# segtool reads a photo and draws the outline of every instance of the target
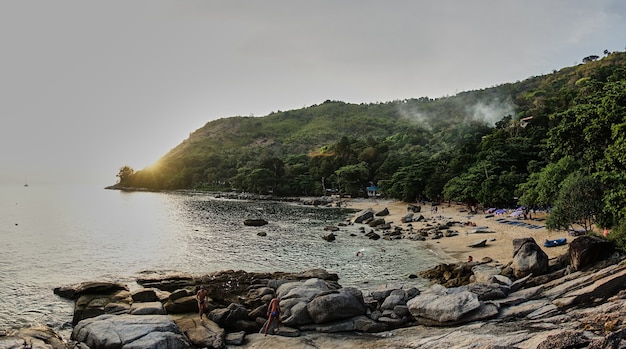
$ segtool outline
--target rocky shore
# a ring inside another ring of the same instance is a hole
[[[625,348],[623,319],[626,314],[626,269],[625,256],[615,251],[607,241],[595,236],[581,236],[571,242],[563,254],[552,258],[530,237],[512,239],[512,260],[504,263],[485,257],[466,262],[444,263],[418,274],[434,283],[424,290],[388,285],[367,293],[352,287],[342,287],[338,275],[319,269],[293,273],[250,273],[243,271],[228,271],[199,275],[176,272],[146,271],[136,278],[139,288],[131,290],[128,285],[99,281],[56,287],[53,293],[74,301],[71,338],[62,338],[50,328],[39,326],[0,334],[0,349],[11,348],[265,348],[490,348]],[[266,320],[267,305],[274,296],[280,298],[281,326],[277,332],[270,328],[268,337],[259,333]],[[404,239],[421,234],[412,229],[395,229],[390,226],[375,233],[390,239]],[[204,320],[200,321],[195,294],[201,285],[208,289],[210,299]],[[350,224],[363,224],[376,218],[359,219]]]

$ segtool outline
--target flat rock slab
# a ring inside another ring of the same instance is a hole
[[[179,349],[191,348],[190,344],[177,325],[168,316],[162,315],[103,315],[81,321],[74,327],[71,339],[84,343],[92,349],[127,348],[160,349],[158,348]]]

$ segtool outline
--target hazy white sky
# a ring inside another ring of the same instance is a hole
[[[273,111],[294,109],[317,104],[329,99],[357,103],[366,103],[427,96],[436,97],[513,82],[579,63],[587,55],[603,56],[603,50],[624,51],[626,46],[626,0],[493,0],[381,1],[358,0],[168,1],[162,0],[102,1],[64,0],[8,0],[0,1],[0,183],[45,182],[87,182],[104,186],[115,183],[118,169],[126,164],[138,170],[152,163],[212,119],[240,115],[263,116]]]

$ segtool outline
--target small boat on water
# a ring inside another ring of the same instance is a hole
[[[473,243],[467,246],[470,247],[474,247],[472,248],[479,247],[485,247],[487,242],[487,239],[485,239]]]
[[[544,246],[545,247],[554,247],[563,245],[567,243],[567,239],[565,238],[558,238],[560,239],[546,240],[545,239]]]

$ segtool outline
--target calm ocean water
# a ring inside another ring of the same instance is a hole
[[[147,270],[175,270],[197,274],[230,269],[254,272],[293,271],[322,268],[339,275],[342,286],[355,286],[365,291],[386,283],[424,288],[425,280],[407,278],[408,274],[434,266],[440,261],[437,256],[416,242],[398,241],[372,241],[357,232],[358,226],[342,227],[335,242],[329,243],[321,239],[326,225],[336,225],[352,214],[342,209],[318,208],[278,202],[225,200],[202,194],[133,192],[122,192],[87,186],[32,186],[0,186],[0,298],[4,302],[0,308],[0,330],[26,326],[39,323],[51,326],[68,339],[73,304],[54,295],[53,288],[60,285],[93,280],[108,280],[132,283],[134,274]],[[271,223],[262,227],[246,227],[242,221],[248,218],[263,218]],[[354,252],[363,249],[366,256],[357,259]],[[267,232],[267,237],[256,236],[259,231]]]

